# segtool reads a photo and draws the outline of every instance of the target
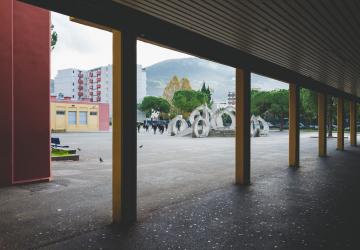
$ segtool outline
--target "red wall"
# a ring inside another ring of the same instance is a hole
[[[99,103],[99,130],[102,131],[108,131],[109,129],[109,104],[103,103]]]
[[[2,90],[5,89],[11,98],[3,100],[5,105],[0,107],[0,117],[13,117],[12,122],[10,121],[10,129],[13,134],[10,133],[10,141],[1,139],[1,149],[5,148],[5,154],[0,156],[5,159],[12,172],[12,184],[19,183],[50,179],[50,114],[49,110],[50,94],[49,86],[50,78],[50,15],[49,11],[44,10],[13,0],[0,0],[0,19],[4,18],[2,12],[7,12],[10,17],[10,21],[2,22],[0,27],[1,35],[0,41],[4,40],[8,41],[7,36],[12,37],[12,52],[13,63],[9,58],[5,58],[5,53],[1,52],[1,66],[12,67],[13,71],[12,78],[5,73],[6,86],[0,85]],[[9,122],[5,123],[1,122],[0,126],[0,130],[9,130]],[[8,176],[9,167],[3,170],[1,167],[0,176]],[[0,185],[8,185],[9,182],[0,177]],[[1,100],[6,95],[1,90]],[[1,44],[0,51],[5,50]],[[8,7],[13,5],[13,11]],[[8,148],[12,148],[12,152],[9,152]],[[13,160],[11,160],[13,154]]]
[[[12,0],[0,0],[0,66],[0,74],[1,78],[0,89],[0,186],[8,185],[12,183],[12,95],[12,30]]]

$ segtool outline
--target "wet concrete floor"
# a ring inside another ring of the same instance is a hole
[[[252,138],[252,184],[247,187],[234,186],[234,138],[208,138],[202,139],[180,138],[142,133],[138,136],[138,164],[138,223],[129,228],[121,228],[111,225],[111,133],[97,133],[59,134],[63,143],[80,149],[80,162],[52,163],[53,182],[41,183],[0,189],[0,249],[167,249],[359,249],[358,234],[360,223],[359,209],[360,173],[360,149],[349,146],[347,140],[345,152],[335,151],[336,139],[328,139],[329,158],[317,158],[317,140],[312,133],[301,133],[301,167],[296,169],[287,167],[288,155],[288,136],[286,132],[272,132],[269,137]],[[99,157],[103,158],[105,162],[99,163]]]

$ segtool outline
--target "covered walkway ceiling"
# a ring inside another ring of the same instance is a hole
[[[205,58],[232,66],[246,68],[253,72],[288,82],[293,82],[312,89],[346,97],[360,101],[360,16],[360,2],[356,0],[319,0],[315,1],[309,0],[265,0],[228,1],[222,0],[195,1],[159,0],[64,0],[60,1],[42,0],[22,0],[30,3],[115,28],[129,30],[146,40],[187,52]]]
[[[215,40],[255,56],[266,60],[354,95],[360,97],[360,21],[360,2],[355,0],[338,1],[334,0],[315,1],[311,0],[304,1],[268,0],[232,1],[215,0],[201,1],[153,0],[138,1],[128,0],[115,0],[118,2]]]

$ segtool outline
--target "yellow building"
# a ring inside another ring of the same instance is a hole
[[[50,111],[51,109],[51,130],[54,132],[80,132],[103,131],[109,131],[109,105],[104,103],[95,103],[83,101],[73,101],[68,99],[62,100],[58,100],[52,97]]]

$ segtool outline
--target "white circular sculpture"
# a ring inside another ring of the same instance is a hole
[[[222,133],[229,133],[226,131],[234,131],[236,127],[236,117],[235,113],[236,111],[234,106],[228,106],[211,110],[210,110],[206,104],[204,104],[196,108],[190,115],[189,120],[191,125],[191,129],[183,118],[180,114],[170,121],[169,125],[169,129],[170,135],[174,136],[176,135],[180,136],[184,136],[192,134],[193,137],[207,137],[211,130],[222,130]],[[264,119],[259,116],[252,115],[250,121],[250,133],[252,137],[267,136],[269,133],[269,125]],[[221,116],[225,114],[229,115],[231,119],[231,124],[229,128],[224,130],[224,126],[222,118]]]
[[[250,133],[252,137],[259,137],[260,135],[260,125],[257,119],[253,114],[251,117],[251,120]]]
[[[269,133],[270,129],[268,124],[264,119],[259,116],[256,117],[256,118],[258,121],[260,128],[260,135],[262,135],[267,136]]]
[[[197,117],[192,125],[193,138],[194,137],[198,138],[203,137],[207,137],[210,131],[210,124],[208,120],[203,118],[204,117],[198,116],[200,117]]]
[[[269,126],[267,122],[262,118],[260,116],[256,116],[252,115],[251,120],[251,125],[250,130],[251,136],[255,137],[264,136],[262,135],[267,136],[269,133]]]
[[[198,107],[190,113],[189,120],[191,124],[193,124],[196,118],[200,116],[204,118],[206,120],[210,120],[210,115],[211,111],[206,104],[205,104]]]
[[[188,128],[188,126],[187,122],[183,119],[182,115],[178,115],[170,121],[169,126],[169,132],[171,136],[174,136],[187,128]],[[180,124],[178,127],[177,125],[180,123]]]
[[[211,122],[210,122],[213,129],[223,128],[224,127],[222,119],[222,115],[225,114],[229,115],[231,119],[232,123],[231,124],[230,129],[234,130],[236,122],[235,121],[235,110],[232,106],[228,106],[224,108],[220,108],[216,110],[215,110],[212,116]]]

